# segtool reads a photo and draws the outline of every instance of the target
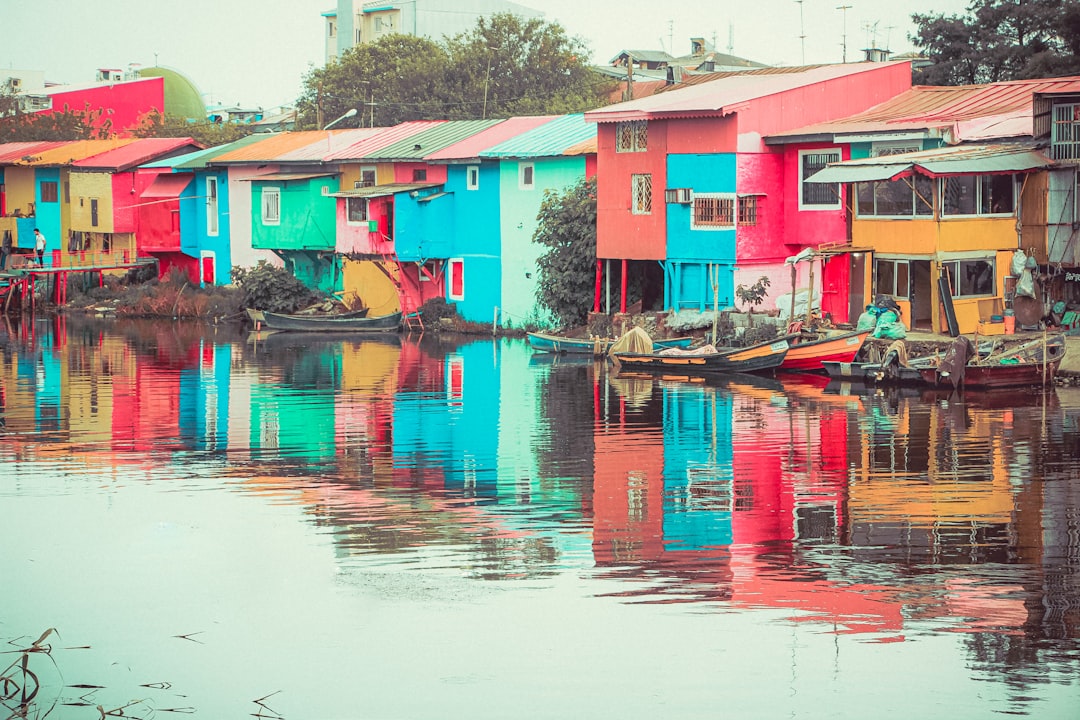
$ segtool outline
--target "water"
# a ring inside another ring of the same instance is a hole
[[[907,391],[871,392],[805,377],[697,382],[616,376],[594,362],[537,356],[518,339],[325,339],[284,335],[254,340],[232,328],[71,320],[0,329],[0,641],[8,643],[0,665],[0,717],[94,718],[122,708],[125,717],[413,718],[984,717],[1004,714],[1073,719],[1080,704],[1080,390],[956,397]],[[54,627],[26,661],[33,677],[20,672],[21,653]]]

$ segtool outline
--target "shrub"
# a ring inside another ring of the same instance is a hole
[[[231,272],[231,279],[241,289],[244,307],[273,312],[292,312],[317,302],[319,297],[285,269],[272,266],[261,260],[254,268],[235,267]]]

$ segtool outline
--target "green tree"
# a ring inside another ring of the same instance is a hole
[[[509,13],[500,13],[488,19],[481,17],[472,30],[444,40],[450,61],[446,88],[462,102],[455,106],[448,102],[448,117],[465,119],[522,115],[563,114],[588,110],[604,104],[614,85],[590,69],[586,62],[591,52],[582,39],[569,37],[561,25],[536,18],[525,19]]]
[[[300,125],[306,128],[321,128],[355,107],[359,114],[340,123],[335,128],[357,127],[372,125],[382,127],[391,126],[407,120],[445,118],[445,82],[448,60],[445,50],[429,39],[395,34],[382,37],[373,43],[355,46],[342,55],[337,61],[320,68],[312,68],[305,77],[303,92],[298,103]]]
[[[1080,72],[1080,4],[1073,0],[973,0],[964,15],[949,15],[934,13],[911,15],[917,29],[910,39],[926,52],[931,66],[917,70],[916,82],[937,85],[973,84],[1074,74]]]
[[[254,132],[253,126],[234,123],[216,123],[209,121],[192,122],[184,118],[170,115],[164,115],[153,109],[142,120],[139,126],[132,131],[132,135],[142,138],[155,137],[189,137],[207,147],[213,147],[233,142]]]
[[[597,199],[595,178],[584,179],[560,192],[546,191],[537,218],[539,222],[533,240],[549,249],[538,259],[539,272],[537,298],[540,304],[550,310],[561,326],[568,327],[583,324],[588,318],[595,281]]]
[[[81,110],[73,109],[66,105],[61,109],[50,113],[28,112],[24,110],[20,96],[5,92],[0,94],[0,142],[52,141],[98,139],[104,139],[112,136],[112,122],[102,109],[92,110],[88,104]]]

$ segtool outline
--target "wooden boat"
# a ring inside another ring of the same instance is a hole
[[[663,373],[675,375],[692,376],[711,374],[749,373],[775,370],[780,366],[789,350],[789,343],[785,338],[742,348],[724,348],[713,354],[697,354],[691,353],[669,354],[658,353],[646,354],[616,352],[611,355],[617,371]]]
[[[938,367],[920,368],[919,372],[922,379],[927,385],[939,387],[956,387],[966,389],[988,389],[1042,386],[1051,385],[1065,352],[1064,338],[1059,337],[1045,343],[1045,357],[1041,348],[1023,355],[1015,354],[965,364],[960,381],[955,383],[952,378]]]
[[[827,370],[823,363],[829,362],[844,363],[852,363],[872,330],[864,330],[833,335],[810,340],[790,340],[791,345],[785,358],[779,369],[783,371],[810,371],[819,372]]]
[[[605,356],[616,339],[606,338],[573,338],[537,332],[528,332],[528,344],[536,350],[543,352]],[[688,348],[695,338],[688,336],[658,340],[653,340],[654,347],[662,349],[671,348]]]
[[[286,315],[263,311],[263,322],[266,327],[273,330],[308,332],[363,332],[396,330],[401,325],[402,313],[398,312],[387,315],[375,317],[360,316],[356,317],[325,315],[302,316],[298,315]]]
[[[310,317],[352,318],[362,317],[366,317],[368,312],[368,308],[362,308],[359,310],[343,313],[315,315],[311,314],[292,315],[278,314],[285,317],[302,319]],[[265,324],[265,311],[252,308],[245,308],[245,312],[253,324]]]

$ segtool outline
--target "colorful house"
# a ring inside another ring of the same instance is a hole
[[[31,253],[34,248],[34,229],[37,225],[38,191],[33,168],[25,165],[26,160],[41,152],[65,144],[60,142],[20,142],[0,144],[0,236],[10,235],[14,253]]]
[[[76,85],[54,85],[27,92],[31,103],[30,107],[39,114],[52,114],[68,111],[85,112],[101,112],[92,125],[97,129],[122,136],[127,136],[131,130],[139,126],[147,115],[153,111],[164,112],[166,108],[165,99],[165,79],[161,77],[135,78],[126,73],[113,70],[98,70],[98,82]]]
[[[640,288],[643,309],[707,309],[732,305],[735,286],[767,275],[775,286],[791,282],[784,260],[802,248],[844,238],[844,213],[838,198],[820,196],[792,197],[783,191],[783,154],[765,146],[761,138],[792,128],[846,116],[876,105],[910,87],[910,66],[905,63],[862,63],[858,64],[763,69],[707,76],[704,81],[585,113],[585,120],[598,123],[598,225],[597,234],[598,274],[617,279],[622,289],[619,311],[627,310],[630,275]],[[808,152],[801,161],[807,174],[823,166],[832,155]]]
[[[480,152],[481,160],[498,160],[499,208],[499,296],[494,299],[494,306],[500,309],[500,324],[521,327],[525,325],[549,326],[553,323],[549,313],[538,305],[536,298],[539,285],[538,259],[547,249],[533,241],[538,224],[537,216],[546,192],[562,192],[582,179],[596,175],[596,125],[585,122],[582,113],[559,117]],[[456,286],[465,291],[464,257],[461,268],[455,268],[456,259],[451,260],[450,278],[451,292]],[[491,315],[491,309],[479,313],[484,320]]]
[[[959,333],[979,330],[980,322],[1002,313],[1010,295],[1010,258],[1017,249],[1031,250],[1040,263],[1047,263],[1055,246],[1054,263],[1065,263],[1073,234],[1075,171],[1071,166],[1047,172],[1052,163],[1034,145],[1033,108],[1037,95],[1069,92],[1077,86],[1076,77],[953,87],[916,87],[876,107],[847,118],[782,132],[764,139],[769,147],[784,148],[788,168],[811,147],[826,148],[834,159],[848,158],[811,177],[789,173],[788,187],[803,192],[805,188],[826,188],[830,195],[847,198],[848,228],[843,241],[822,249],[822,310],[838,321],[852,321],[872,297],[885,294],[896,300],[909,327],[940,332],[948,329],[947,309],[954,314]],[[1051,122],[1046,118],[1044,135],[1049,139]],[[1049,118],[1049,106],[1037,116]]]

